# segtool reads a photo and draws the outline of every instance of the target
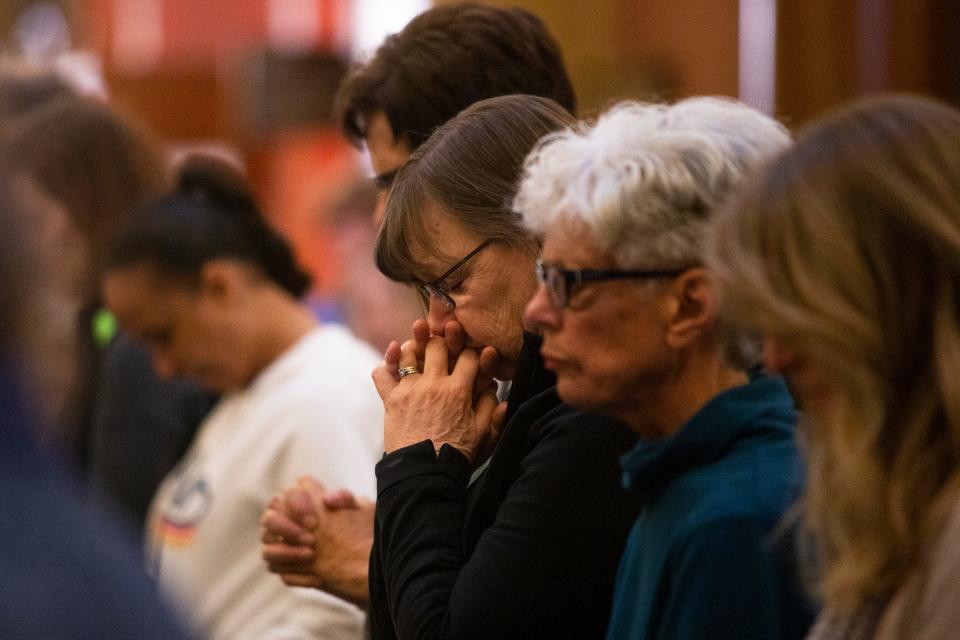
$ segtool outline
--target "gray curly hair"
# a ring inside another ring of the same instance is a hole
[[[702,265],[708,223],[713,213],[748,174],[790,145],[790,134],[779,122],[735,100],[712,97],[689,98],[672,105],[622,102],[601,116],[592,126],[555,132],[543,138],[525,161],[523,177],[513,204],[527,229],[541,238],[552,225],[572,222],[584,226],[602,252],[610,256],[620,269],[675,269]],[[746,368],[760,360],[759,341],[720,325],[730,364]]]
[[[602,251],[609,253],[621,268],[665,268],[701,264],[707,223],[713,211],[752,169],[791,144],[789,132],[777,121],[735,100],[700,96],[669,105],[626,102],[616,105],[585,130],[564,130],[545,137],[526,160],[524,175],[513,203],[530,232],[542,236],[549,227],[562,220],[581,222],[588,228]]]

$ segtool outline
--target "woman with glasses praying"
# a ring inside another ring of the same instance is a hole
[[[374,378],[385,404],[385,456],[377,466],[378,490],[369,581],[369,616],[372,638],[593,638],[602,636],[607,625],[617,561],[638,506],[634,498],[620,492],[617,460],[633,443],[630,433],[608,418],[584,415],[560,403],[553,375],[542,368],[538,337],[524,331],[521,310],[536,288],[535,263],[540,248],[509,207],[524,158],[542,135],[576,124],[570,115],[550,99],[511,95],[477,103],[442,127],[412,155],[396,177],[376,249],[377,264],[388,277],[417,286],[427,308],[427,318],[414,325],[414,338],[401,346],[394,342]],[[506,404],[498,404],[491,378],[508,388]]]
[[[618,492],[617,458],[632,445],[632,438],[609,419],[585,416],[562,404],[538,354],[539,339],[524,330],[522,311],[536,287],[535,264],[540,245],[524,230],[509,207],[525,156],[543,134],[576,125],[568,113],[550,99],[511,95],[480,102],[440,129],[402,168],[390,196],[376,252],[377,265],[388,277],[416,285],[427,307],[427,320],[414,328],[414,339],[388,350],[386,363],[373,374],[385,405],[385,457],[379,464],[375,540],[371,564],[371,622],[374,638],[505,637],[598,637],[606,627],[617,557],[637,508],[633,499]],[[510,386],[506,403],[498,403],[490,377]]]
[[[566,131],[547,137],[529,157],[514,205],[529,232],[543,239],[539,288],[526,310],[527,319],[543,332],[541,354],[548,369],[556,373],[559,397],[575,407],[621,418],[641,439],[621,461],[624,489],[644,501],[621,560],[608,638],[656,640],[769,640],[802,638],[813,616],[789,563],[792,538],[778,531],[778,524],[801,487],[794,437],[795,408],[783,381],[750,369],[758,355],[753,341],[731,332],[718,321],[718,301],[709,272],[702,266],[702,240],[711,212],[752,168],[789,144],[789,134],[773,120],[735,101],[696,97],[671,106],[623,103],[604,115],[590,129]]]

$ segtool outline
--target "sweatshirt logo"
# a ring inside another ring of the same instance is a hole
[[[165,545],[182,548],[191,544],[201,523],[211,509],[213,496],[206,481],[201,477],[188,473],[178,483],[171,500],[164,506],[159,522],[159,535]]]

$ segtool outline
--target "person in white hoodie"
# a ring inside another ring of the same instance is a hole
[[[146,205],[116,237],[107,261],[103,295],[122,327],[147,345],[158,374],[186,376],[223,395],[199,431],[185,457],[163,482],[149,511],[147,538],[148,568],[182,608],[199,635],[210,638],[361,638],[364,614],[356,607],[317,590],[290,589],[263,569],[259,545],[259,516],[272,495],[305,473],[369,496],[374,493],[374,464],[382,453],[382,407],[369,375],[379,355],[340,326],[321,325],[299,300],[310,279],[297,265],[288,245],[267,225],[240,177],[214,161],[195,159],[183,168],[175,192]]]

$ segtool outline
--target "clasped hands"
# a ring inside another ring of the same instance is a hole
[[[430,438],[437,453],[445,443],[457,449],[474,464],[479,464],[492,450],[506,411],[506,403],[498,403],[493,375],[499,354],[491,346],[479,350],[464,348],[464,331],[456,321],[446,323],[443,337],[430,335],[427,323],[421,319],[413,324],[413,338],[402,345],[392,342],[383,361],[371,374],[384,405],[384,448],[387,453]],[[278,574],[287,585],[318,588],[361,606],[368,601],[368,561],[373,535],[374,502],[355,497],[345,490],[329,491],[313,478],[303,477],[272,499],[262,518],[262,554],[270,571]],[[400,367],[414,367],[421,373],[399,377]]]
[[[270,571],[278,574],[286,585],[320,589],[365,608],[368,598],[368,563],[373,533],[374,502],[357,497],[345,490],[329,491],[313,477],[305,476],[272,499],[262,516],[262,555]]]
[[[413,338],[401,346],[394,342],[388,347],[384,361],[373,372],[373,380],[384,403],[384,447],[386,454],[429,438],[438,452],[445,443],[457,448],[471,463],[477,464],[491,452],[506,411],[506,403],[498,403],[493,375],[499,359],[496,349],[488,346],[481,349],[464,348],[464,332],[457,321],[446,322],[443,336],[431,336],[426,322],[418,319],[413,326]],[[421,373],[400,377],[398,371],[405,368],[414,368]]]

